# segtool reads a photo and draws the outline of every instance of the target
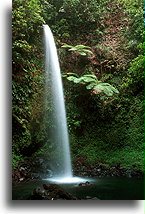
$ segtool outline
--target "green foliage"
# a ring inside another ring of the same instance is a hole
[[[102,51],[103,52],[108,53],[106,54],[110,54],[114,56],[116,54],[109,48],[111,47],[105,46],[103,44],[103,46],[99,44],[95,46],[96,49],[97,47],[97,49]]]
[[[128,17],[126,18],[127,24],[127,26],[124,26],[123,30],[125,39],[128,39],[129,42],[127,47],[131,53],[132,53],[133,57],[136,57],[138,53],[139,54],[143,54],[143,49],[141,49],[139,48],[140,44],[142,44],[144,40],[144,32],[143,13],[143,1],[137,0],[124,0],[119,3],[125,8],[126,16]]]
[[[117,114],[112,119],[107,110],[103,114],[105,118],[100,119],[95,118],[94,123],[90,124],[85,123],[85,131],[82,135],[78,137],[75,135],[71,135],[71,142],[73,154],[73,159],[80,157],[85,157],[87,162],[96,163],[100,163],[108,167],[112,164],[117,163],[121,163],[121,166],[125,168],[133,168],[133,165],[136,165],[136,169],[143,170],[144,146],[143,145],[144,134],[143,125],[143,107],[142,102],[138,96],[134,101],[130,107],[128,102],[126,105],[122,102]],[[101,115],[96,113],[96,117],[101,117]],[[107,120],[107,115],[109,117]],[[138,109],[138,111],[135,110]]]
[[[143,13],[143,1],[137,0],[123,0],[124,5],[126,8],[126,12],[127,16],[130,20],[129,27],[127,30],[126,34],[129,38],[131,41],[131,39],[135,40],[135,39],[139,42],[143,42],[143,21],[142,17]]]
[[[93,90],[94,95],[95,94],[99,94],[101,93],[107,96],[113,96],[114,93],[118,94],[119,92],[117,89],[108,83],[103,83],[103,82],[98,80],[96,76],[93,74],[87,74],[80,77],[70,76],[69,76],[66,78],[70,81],[74,81],[73,82],[78,84],[82,84],[86,85],[86,89],[90,89]],[[66,74],[69,75],[69,73]]]
[[[143,91],[144,74],[144,56],[142,55],[138,55],[138,57],[137,57],[130,63],[130,67],[127,71],[127,77],[124,78],[125,81],[124,82],[122,86],[122,87],[127,88],[129,87],[132,92],[134,93],[138,93]]]
[[[43,11],[42,15],[53,31],[55,36],[61,37],[61,40],[65,42],[66,42],[67,39],[69,41],[72,37],[75,41],[79,35],[81,41],[84,37],[89,37],[89,36],[95,40],[95,41],[100,39],[103,33],[104,28],[103,21],[106,10],[105,6],[107,2],[106,0],[100,1],[99,2],[95,0],[85,0],[87,1],[81,0],[63,0],[55,1],[51,0],[48,2],[44,0],[41,0],[41,8],[43,8],[44,13]],[[96,29],[98,29],[97,33]]]
[[[22,160],[22,156],[21,155],[17,155],[14,153],[12,153],[12,167],[13,169],[16,168],[20,160],[21,161]]]
[[[91,48],[89,46],[79,45],[73,46],[65,44],[65,45],[62,46],[62,48],[69,48],[69,51],[73,51],[73,52],[83,56],[86,56],[88,53],[88,55],[93,54],[93,52],[89,50],[87,50]]]
[[[15,156],[23,154],[24,150],[30,146],[32,141],[31,130],[31,121],[34,116],[33,112],[34,98],[33,100],[34,94],[40,93],[39,86],[43,87],[42,86],[43,84],[41,80],[42,78],[38,76],[38,72],[42,74],[40,71],[42,57],[41,44],[41,37],[42,23],[46,23],[40,14],[41,10],[38,0],[30,0],[26,1],[22,0],[14,0],[13,3],[12,19],[13,21],[12,27],[13,39],[13,44],[12,48],[13,56],[12,62],[13,68],[13,81],[12,85],[13,107],[13,153]],[[38,110],[38,103],[36,108]]]

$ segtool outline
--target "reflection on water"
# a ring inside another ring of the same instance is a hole
[[[96,197],[102,200],[143,200],[144,198],[143,181],[142,179],[130,178],[115,178],[110,177],[106,178],[102,178],[94,179],[90,181],[90,185],[83,186],[79,186],[79,184],[75,182],[76,183],[68,183],[58,184],[67,190],[70,193],[81,199],[85,199],[88,196],[93,197],[91,198]],[[15,186],[13,186],[13,200],[27,200],[27,199],[31,194],[33,190],[36,186],[41,186],[45,183],[49,183],[51,182],[44,180],[46,181],[32,182],[19,184]],[[85,182],[87,179],[86,177]]]

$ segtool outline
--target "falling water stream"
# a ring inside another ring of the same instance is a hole
[[[63,89],[61,75],[59,63],[57,52],[53,35],[48,25],[44,25],[45,51],[45,61],[46,79],[46,83],[49,87],[52,95],[51,100],[52,98],[53,110],[52,118],[53,120],[53,130],[51,136],[51,144],[56,146],[55,147],[55,151],[56,155],[54,165],[54,167],[57,172],[53,178],[51,180],[62,183],[74,182],[78,182],[83,179],[75,177],[73,177],[72,173],[71,158],[70,154],[69,141],[67,125],[65,106],[64,99]]]
[[[72,177],[72,171],[70,153],[69,142],[67,126],[66,115],[64,100],[63,89],[60,68],[58,59],[57,52],[53,36],[51,31],[48,25],[44,25],[45,47],[45,54],[46,76],[50,81],[46,82],[51,87],[52,99],[54,110],[53,114],[54,130],[53,137],[52,135],[51,139],[56,146],[55,149],[57,152],[57,157],[56,163],[60,165],[60,167],[57,167],[58,173],[57,177]]]

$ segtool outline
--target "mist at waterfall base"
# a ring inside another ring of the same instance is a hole
[[[63,88],[60,69],[57,51],[53,35],[48,25],[43,25],[44,30],[45,52],[45,57],[46,85],[45,90],[46,94],[51,92],[51,102],[53,111],[52,112],[52,117],[51,119],[53,123],[51,130],[50,139],[52,147],[53,145],[55,156],[55,160],[52,161],[53,168],[54,172],[54,177],[46,179],[57,183],[70,183],[79,182],[85,180],[85,179],[77,177],[73,177],[72,170],[70,151],[68,131],[67,124],[65,106],[64,99]]]

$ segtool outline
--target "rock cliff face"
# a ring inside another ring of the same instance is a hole
[[[23,161],[20,162],[17,168],[13,170],[12,177],[13,183],[26,182],[30,180],[39,180],[52,177],[53,176],[53,172],[50,161],[47,157],[39,157],[37,158],[28,158],[27,160]]]

